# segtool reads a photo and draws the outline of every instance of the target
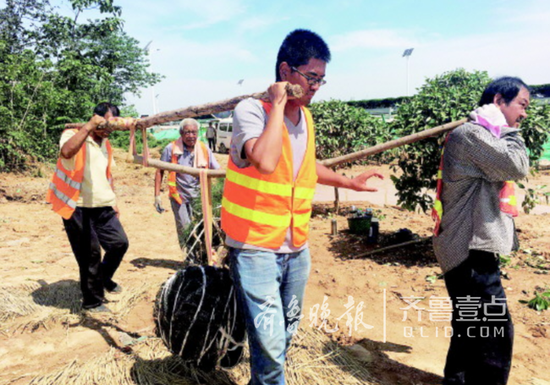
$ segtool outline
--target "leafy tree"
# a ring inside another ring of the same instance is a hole
[[[138,41],[128,35],[122,30],[123,22],[120,17],[121,9],[113,5],[111,0],[71,0],[75,15],[74,19],[56,14],[51,14],[36,34],[36,42],[40,46],[39,55],[56,60],[58,69],[58,85],[71,91],[88,93],[91,100],[107,100],[120,105],[124,100],[124,93],[139,93],[139,89],[158,82],[161,76],[147,72],[148,64],[146,58],[146,51],[138,46]],[[109,16],[102,19],[79,23],[79,18],[86,8],[94,5]]]
[[[0,39],[3,43],[0,49],[0,62],[4,62],[9,54],[21,53],[32,41],[33,35],[32,31],[41,23],[45,21],[45,15],[49,6],[48,1],[38,0],[6,0],[6,7],[0,10]]]
[[[478,71],[470,73],[461,68],[427,80],[416,95],[398,107],[395,119],[391,123],[393,132],[400,137],[412,134],[429,128],[461,119],[467,116],[476,107],[484,88],[491,81],[487,73]],[[433,190],[436,186],[436,176],[441,154],[441,146],[444,136],[423,140],[400,148],[398,162],[394,169],[400,168],[402,172],[402,177],[391,176],[398,191],[398,203],[407,209],[413,211],[419,206],[424,212],[431,208],[433,201],[427,190]]]
[[[521,124],[522,131],[521,132],[526,145],[529,150],[530,164],[536,168],[538,168],[538,162],[544,151],[543,145],[548,141],[550,133],[549,134],[550,122],[550,104],[546,104],[533,100],[530,105],[527,112],[527,117]]]
[[[55,156],[56,150],[55,138],[48,134],[52,122],[48,115],[47,111],[55,106],[64,94],[54,87],[49,71],[52,63],[37,60],[33,52],[27,50],[18,55],[10,54],[5,56],[0,64],[0,74],[10,81],[0,82],[0,170],[18,170],[24,168],[26,164],[37,160],[42,161]],[[0,50],[4,43],[0,40]]]
[[[316,132],[316,154],[318,159],[327,159],[351,153],[391,139],[391,135],[388,127],[382,120],[371,115],[361,108],[353,107],[344,102],[335,100],[311,104],[310,109],[312,113],[315,124]],[[387,160],[388,154],[383,154],[375,157],[378,159],[383,155]]]
[[[0,170],[22,170],[27,161],[33,159],[41,160],[54,159],[57,153],[57,144],[64,122],[89,120],[93,108],[99,101],[108,101],[123,106],[125,93],[139,93],[139,89],[158,82],[161,76],[148,72],[147,52],[138,46],[138,42],[123,31],[122,9],[109,0],[69,0],[74,12],[73,18],[60,15],[52,8],[47,0],[7,0],[6,7],[0,10]],[[99,19],[81,22],[80,18],[91,8],[97,8],[103,16]]]
[[[482,93],[486,86],[491,80],[486,72],[468,72],[462,69],[458,69],[427,80],[416,95],[398,107],[396,118],[391,124],[392,131],[400,137],[467,117],[472,110],[476,108]],[[425,211],[431,208],[434,199],[427,193],[436,189],[436,177],[441,155],[441,147],[445,136],[441,136],[424,140],[402,147],[399,151],[399,159],[394,169],[401,168],[402,177],[391,176],[398,191],[398,203],[403,207],[412,211],[418,208]],[[534,101],[528,109],[528,117],[522,124],[522,134],[529,152],[532,164],[536,164],[543,151],[543,145],[548,139],[548,128],[550,124],[550,106],[541,104]]]

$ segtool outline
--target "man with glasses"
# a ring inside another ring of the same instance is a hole
[[[308,245],[309,220],[311,215],[311,203],[317,183],[363,191],[377,191],[365,184],[371,176],[383,177],[375,172],[366,172],[353,179],[346,178],[317,163],[315,159],[315,142],[312,118],[307,106],[321,86],[325,84],[325,69],[331,55],[328,47],[321,37],[309,30],[295,30],[286,37],[279,50],[276,66],[276,82],[268,88],[269,101],[245,100],[237,105],[233,119],[233,134],[222,203],[222,227],[227,235],[226,243],[230,246],[229,262],[238,297],[245,317],[250,348],[251,378],[250,384],[285,384],[284,365],[286,352],[302,318],[302,303],[310,269],[310,257]],[[288,98],[286,88],[288,83],[300,85],[305,92],[301,98]]]
[[[201,168],[218,169],[221,168],[212,153],[205,144],[198,140],[199,123],[194,119],[189,118],[183,120],[180,124],[180,138],[166,146],[160,160],[189,167]],[[187,226],[191,223],[193,215],[192,202],[199,194],[199,178],[183,173],[169,172],[168,181],[169,197],[176,224],[179,244],[182,251],[185,247],[185,239],[183,239],[183,232]],[[160,194],[161,183],[164,175],[164,170],[157,169],[155,176],[155,208],[160,213],[165,211],[162,205]]]

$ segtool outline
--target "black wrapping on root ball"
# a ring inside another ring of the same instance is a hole
[[[238,308],[232,280],[227,269],[210,266],[191,266],[179,271],[164,284],[157,299],[156,316],[157,329],[160,336],[170,351],[174,354],[178,355],[187,363],[203,370],[211,370],[217,365],[228,367],[236,365],[241,359],[245,337],[245,326]]]

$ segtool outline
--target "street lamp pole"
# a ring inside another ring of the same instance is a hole
[[[406,49],[403,54],[402,57],[406,57],[406,96],[409,96],[409,59],[414,49],[415,48],[408,48],[410,49]]]
[[[153,115],[157,114],[157,103],[156,99],[158,95],[159,94],[155,95],[155,89],[153,84],[151,87],[152,106],[153,108]],[[152,53],[151,45],[153,41],[151,39],[144,48],[145,51],[148,51],[149,55],[150,66],[151,72],[153,72],[153,68]],[[159,49],[155,50],[159,52]]]

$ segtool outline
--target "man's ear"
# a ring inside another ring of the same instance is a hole
[[[279,66],[279,70],[280,76],[283,81],[286,81],[288,76],[289,76],[291,71],[290,67],[287,62],[281,62]]]
[[[504,103],[506,102],[500,93],[498,93],[494,96],[493,101],[493,103],[497,106],[499,106]]]

